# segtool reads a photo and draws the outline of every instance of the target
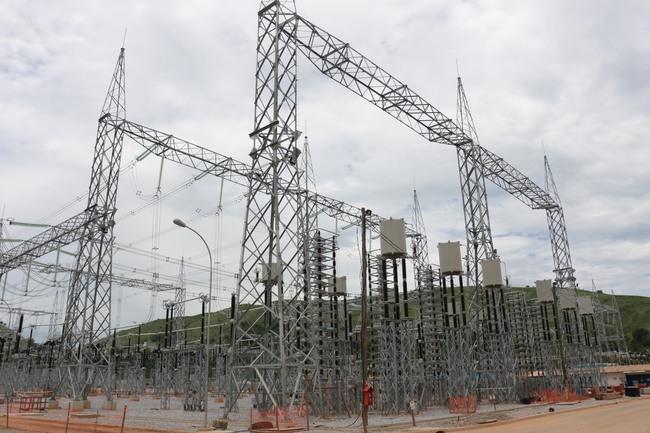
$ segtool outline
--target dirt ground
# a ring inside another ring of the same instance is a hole
[[[588,400],[577,404],[535,405],[519,405],[507,408],[487,407],[474,414],[451,417],[447,411],[422,413],[417,416],[417,426],[412,426],[410,415],[383,417],[376,414],[367,431],[375,433],[379,432],[446,433],[466,431],[476,431],[482,433],[603,433],[608,432],[650,433],[650,422],[644,422],[650,409],[650,396],[638,398],[624,398],[603,402]],[[181,411],[159,411],[147,406],[156,402],[143,401],[139,411],[135,407],[123,425],[119,410],[110,417],[103,415],[98,418],[99,411],[91,410],[67,417],[64,409],[41,414],[11,414],[7,429],[7,417],[0,413],[0,433],[31,432],[52,433],[193,433],[201,430],[201,412],[188,413]],[[362,428],[359,422],[351,424],[349,419],[310,420],[310,431],[314,433],[324,433],[361,432]],[[247,431],[247,424],[242,413],[242,419],[231,421],[230,430],[240,432]],[[167,423],[163,426],[159,425],[163,421]]]
[[[585,407],[578,406],[573,410],[549,413],[531,417],[481,425],[474,428],[454,429],[448,431],[463,431],[474,430],[481,433],[609,433],[617,432],[634,433],[650,433],[650,422],[648,422],[648,414],[650,410],[650,398],[633,398],[613,401],[606,405]],[[423,433],[435,433],[441,430],[417,430]]]

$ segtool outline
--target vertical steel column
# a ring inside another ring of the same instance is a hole
[[[306,307],[303,298],[305,283],[304,260],[306,236],[304,222],[305,216],[304,199],[290,192],[301,186],[300,173],[296,165],[298,131],[296,117],[296,39],[297,23],[293,0],[263,0],[258,15],[258,35],[254,126],[251,135],[253,147],[249,153],[252,159],[252,168],[244,224],[239,277],[236,292],[235,325],[233,329],[229,377],[225,415],[234,407],[237,397],[246,383],[253,383],[257,407],[261,409],[292,404],[303,381],[303,373],[312,377],[316,367],[308,345],[298,344],[294,333],[287,334],[289,321],[293,321]],[[262,314],[252,313],[261,308]]]
[[[123,135],[120,125],[125,120],[125,87],[124,48],[121,48],[117,63],[99,119],[86,212],[99,215],[99,220],[84,227],[84,235],[80,237],[80,244],[71,280],[62,337],[65,355],[62,360],[61,368],[68,372],[74,399],[85,399],[91,387],[103,378],[107,399],[111,401],[113,385],[108,374],[113,362],[108,352],[100,341],[110,337],[111,309],[111,281],[113,245],[113,232]]]

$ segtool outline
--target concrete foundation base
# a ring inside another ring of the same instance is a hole
[[[71,402],[71,408],[70,408],[72,412],[79,412],[84,410],[84,401],[80,400],[74,400],[72,401]]]
[[[234,431],[226,429],[222,429],[217,427],[198,427],[197,430],[199,432],[209,431],[214,432],[219,431],[217,432],[228,433],[234,433]]]
[[[58,400],[48,400],[47,405],[47,409],[60,409],[60,405]]]
[[[116,408],[117,406],[115,401],[113,400],[107,400],[102,403],[101,409],[104,410],[111,411],[116,410]]]

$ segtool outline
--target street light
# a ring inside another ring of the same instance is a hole
[[[213,272],[212,265],[212,256],[211,251],[207,243],[201,234],[200,234],[181,220],[177,218],[172,221],[177,226],[188,229],[195,233],[203,242],[208,252],[209,258],[209,281],[208,304],[208,310],[206,324],[205,366],[205,388],[204,397],[205,401],[204,414],[204,427],[208,428],[208,407],[209,393],[208,389],[209,379],[209,352],[210,330],[211,301],[212,299],[212,276]]]

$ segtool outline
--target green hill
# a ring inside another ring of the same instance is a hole
[[[620,311],[622,324],[629,351],[639,353],[650,354],[650,297],[617,295],[615,301]],[[154,348],[164,344],[165,328],[165,319],[159,319],[141,325],[140,334],[140,343],[147,342],[149,347]],[[226,342],[230,335],[229,312],[228,309],[211,313],[211,336],[210,340],[214,343],[219,341],[220,335]],[[180,337],[189,344],[200,342],[201,314],[185,317],[185,326],[187,333]],[[118,331],[118,346],[125,346],[129,344],[137,344],[138,327]],[[613,306],[613,296],[599,292],[594,295],[601,304]],[[531,287],[511,288],[505,290],[523,292],[527,298],[533,298],[535,294],[535,288]],[[260,309],[253,309],[250,314],[252,322],[258,318]],[[353,312],[353,321],[358,322],[358,312]],[[580,290],[580,295],[589,296],[591,292]],[[472,289],[467,287],[468,293]]]
[[[140,336],[140,343],[146,343],[150,347],[164,346],[166,319],[158,319],[150,322],[144,323],[139,327],[135,327],[122,330],[117,333],[117,346],[124,346],[137,343],[138,333]],[[229,309],[224,309],[216,312],[212,312],[210,318],[210,341],[214,343],[219,341],[220,337],[227,341],[230,335],[230,313]],[[202,319],[201,314],[184,317],[184,323],[186,332],[176,337],[189,344],[199,343],[201,339]],[[261,309],[253,308],[249,314],[249,321],[254,321],[258,319]],[[171,333],[171,329],[167,329],[167,335]]]
[[[606,294],[601,291],[596,291],[595,296],[600,303],[610,307],[616,305],[620,311],[622,325],[629,352],[644,353],[650,354],[650,297],[623,295],[616,295],[614,300],[612,295]],[[525,292],[527,298],[532,298],[536,296],[536,291],[534,287],[526,287],[524,288],[512,288],[509,290]],[[591,291],[578,290],[580,296],[588,296],[593,295]]]
[[[1,321],[0,322],[0,338],[13,334],[13,332],[7,328],[5,323]]]
[[[629,352],[646,352],[650,351],[650,298],[639,296],[625,296],[617,295],[616,300],[621,316],[623,328],[628,346]],[[611,306],[611,295],[598,293],[597,296],[600,302]]]

